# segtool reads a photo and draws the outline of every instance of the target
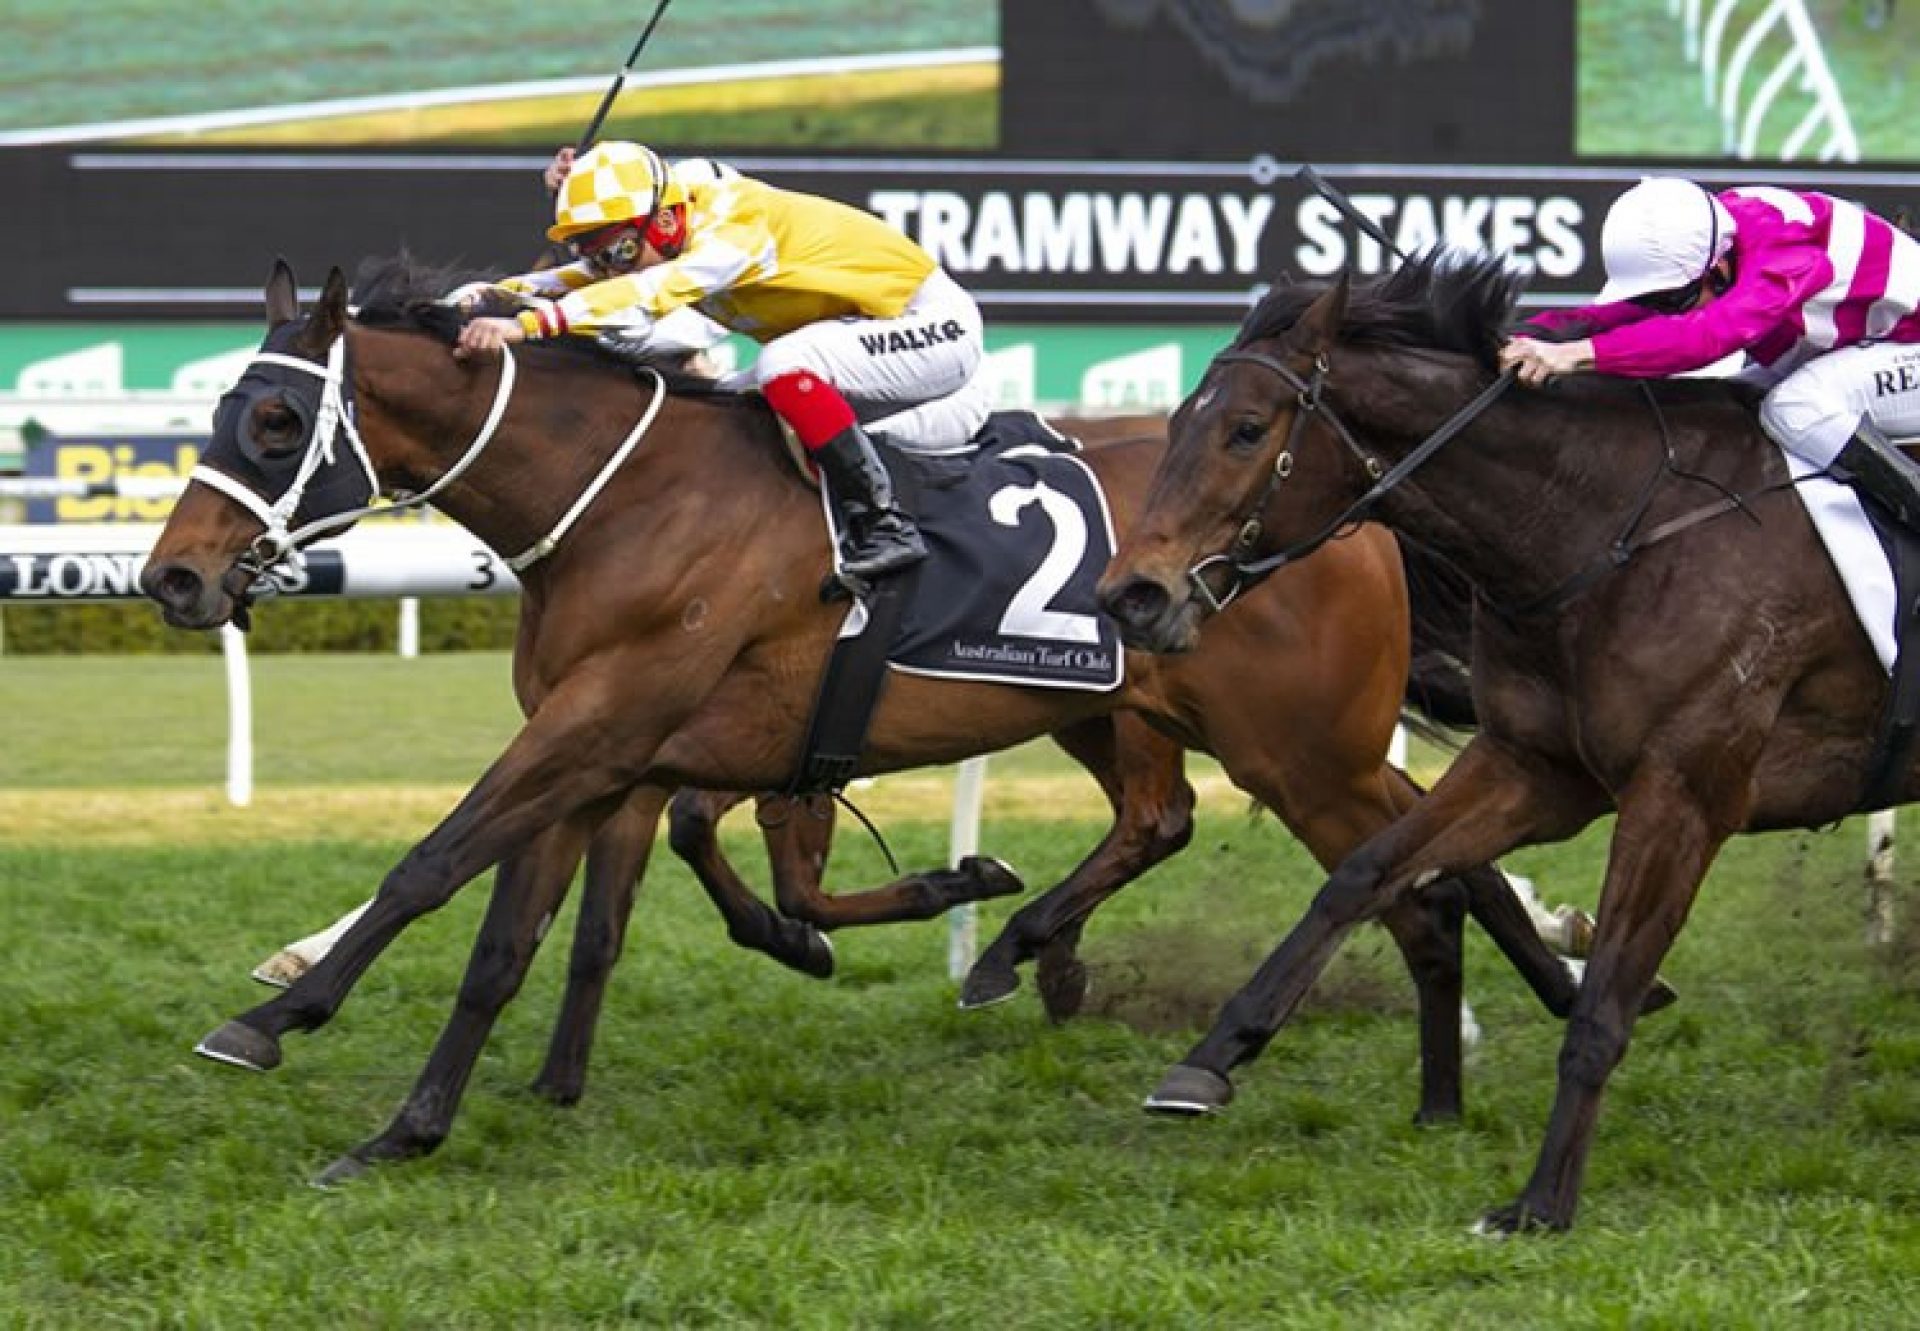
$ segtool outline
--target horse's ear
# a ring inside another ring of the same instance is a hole
[[[323,355],[343,332],[347,317],[348,284],[342,270],[337,266],[330,269],[317,303],[300,338],[302,349],[316,356]]]
[[[296,319],[300,313],[297,282],[290,266],[284,258],[277,255],[264,288],[267,324],[270,331]]]
[[[1351,285],[1350,271],[1343,269],[1339,275],[1309,307],[1296,323],[1292,340],[1304,350],[1316,354],[1328,351],[1336,341],[1345,316]]]

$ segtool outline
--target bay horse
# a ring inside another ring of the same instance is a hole
[[[1507,388],[1494,359],[1523,280],[1494,259],[1434,252],[1371,284],[1279,284],[1261,301],[1171,420],[1169,449],[1098,593],[1129,645],[1171,651],[1191,645],[1210,605],[1247,580],[1280,569],[1360,519],[1384,523],[1453,564],[1477,587],[1470,666],[1479,729],[1430,794],[1335,869],[1308,912],[1147,1101],[1149,1110],[1210,1113],[1231,1097],[1230,1071],[1259,1055],[1352,927],[1419,884],[1517,847],[1566,839],[1606,813],[1617,812],[1589,962],[1559,1058],[1557,1091],[1536,1167],[1515,1201],[1482,1217],[1487,1230],[1564,1229],[1573,1223],[1604,1085],[1626,1052],[1636,1013],[1720,846],[1736,833],[1828,825],[1860,810],[1888,680],[1745,389],[1722,381],[1634,382],[1583,375],[1542,391]],[[1916,774],[1905,771],[1900,799],[1916,795]]]
[[[212,629],[244,610],[247,587],[294,546],[356,520],[376,492],[435,505],[519,566],[524,591],[512,676],[526,724],[452,812],[385,877],[373,901],[323,960],[288,989],[211,1032],[198,1052],[261,1071],[280,1063],[282,1035],[325,1025],[375,957],[407,926],[492,865],[499,871],[456,1007],[413,1091],[386,1130],[333,1163],[324,1182],[431,1151],[444,1137],[488,1031],[517,988],[588,844],[606,852],[587,888],[557,1043],[589,1037],[601,990],[572,983],[587,971],[604,981],[662,806],[681,787],[761,791],[788,781],[818,676],[843,614],[816,594],[831,564],[818,502],[786,458],[770,415],[760,401],[673,394],[606,360],[544,345],[471,362],[450,354],[459,315],[432,298],[450,284],[399,261],[369,275],[353,318],[338,268],[304,316],[291,270],[277,262],[265,288],[268,334],[253,363],[222,402],[206,452],[150,555],[141,584],[175,626]],[[1418,788],[1383,760],[1407,674],[1406,602],[1398,552],[1389,534],[1371,530],[1284,576],[1209,634],[1208,650],[1180,663],[1129,653],[1124,687],[1104,694],[895,676],[872,720],[864,771],[946,763],[1130,709],[1149,716],[1179,743],[1209,751],[1328,866],[1415,801]],[[1570,1002],[1571,981],[1496,870],[1480,866],[1457,884],[1404,900],[1382,914],[1420,988],[1423,1113],[1457,1113],[1461,897],[1552,1009]],[[1091,453],[1120,527],[1129,525],[1161,449],[1158,439]],[[1048,940],[1010,926],[1009,965]]]

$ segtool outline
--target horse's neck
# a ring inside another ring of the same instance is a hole
[[[1382,501],[1380,516],[1461,567],[1496,603],[1522,605],[1544,598],[1581,572],[1626,530],[1638,510],[1666,506],[1672,499],[1663,485],[1648,505],[1648,492],[1662,470],[1661,434],[1651,408],[1637,414],[1616,393],[1605,403],[1566,390],[1555,396],[1515,385]],[[1380,356],[1378,378],[1369,377],[1364,396],[1356,395],[1361,428],[1399,459],[1417,447],[1485,386],[1484,376],[1401,357]]]
[[[506,557],[519,555],[550,535],[576,502],[591,489],[649,415],[653,391],[632,379],[550,357],[520,354],[504,408],[484,447],[454,482],[433,496],[433,504]],[[427,490],[466,458],[485,431],[498,397],[504,361],[456,362],[447,348],[425,337],[382,330],[359,330],[356,348],[356,394],[363,406],[363,432],[384,482],[419,494]],[[693,476],[709,470],[737,489],[749,488],[756,474],[777,477],[779,445],[771,424],[744,419],[738,408],[669,397],[633,443],[619,471],[639,470],[657,474],[654,488],[665,504],[686,482],[675,466]]]

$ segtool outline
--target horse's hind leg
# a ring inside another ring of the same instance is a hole
[[[780,914],[763,903],[740,878],[722,852],[718,836],[719,819],[748,796],[686,788],[676,794],[669,808],[669,846],[691,869],[727,925],[730,939],[737,945],[757,950],[786,966],[819,979],[832,976],[834,957],[830,942],[807,921]],[[816,854],[822,864],[831,835],[830,819],[817,833],[799,828],[804,840],[794,853],[804,859]],[[765,834],[778,885],[787,837],[769,829]]]
[[[583,1094],[591,1049],[609,978],[620,955],[632,907],[647,865],[666,792],[658,787],[642,787],[631,793],[594,833],[589,843],[564,996],[543,1067],[531,1089],[557,1104],[575,1105]]]
[[[593,823],[584,813],[543,833],[531,845],[500,863],[487,913],[474,945],[453,1012],[412,1092],[386,1130],[335,1161],[315,1181],[323,1187],[360,1175],[369,1164],[413,1158],[433,1151],[446,1137],[475,1063],[500,1011],[520,987],[541,940],[565,896]],[[641,815],[655,821],[665,794],[658,792]]]
[[[322,930],[288,944],[260,963],[250,973],[251,978],[270,987],[283,989],[288,987],[322,958],[371,905],[369,900],[360,904]]]
[[[964,857],[956,867],[909,874],[875,889],[833,894],[823,891],[822,878],[833,829],[832,806],[824,801],[795,801],[783,796],[762,795],[757,811],[772,869],[775,894],[781,913],[824,930],[935,918],[958,905],[1018,893],[1025,886],[1010,868],[996,860],[975,856]]]
[[[1059,1022],[1077,1014],[1086,994],[1086,971],[1075,953],[1084,923],[1103,901],[1155,865],[1181,850],[1191,838],[1195,794],[1183,775],[1183,747],[1132,714],[1115,712],[1056,732],[1052,738],[1098,780],[1116,819],[1099,845],[1066,879],[1014,914],[974,964],[963,985],[960,1006],[973,1009],[1006,999],[1019,985],[1018,964],[1038,955],[1038,985],[1048,1016]]]

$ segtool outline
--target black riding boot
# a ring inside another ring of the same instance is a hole
[[[1920,464],[1909,458],[1869,422],[1863,419],[1852,438],[1841,450],[1831,467],[1832,472],[1884,507],[1905,527],[1920,533]]]
[[[833,437],[814,454],[826,480],[828,496],[842,529],[841,568],[843,576],[869,582],[923,560],[928,550],[914,522],[896,506],[890,478],[863,429],[854,424]]]

